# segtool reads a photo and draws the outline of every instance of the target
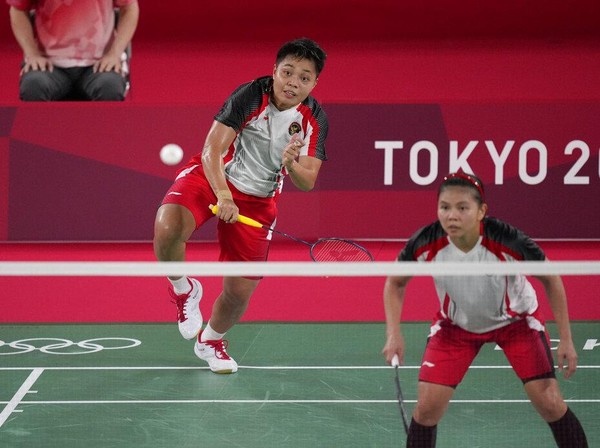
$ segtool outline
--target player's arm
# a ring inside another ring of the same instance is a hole
[[[115,71],[121,73],[121,56],[126,49],[134,34],[137,27],[139,16],[139,6],[137,1],[126,5],[119,7],[119,20],[117,26],[115,35],[109,48],[106,48],[103,56],[99,61],[94,64],[94,72],[100,72]]]
[[[294,134],[288,144],[284,149],[282,155],[282,163],[289,175],[292,181],[296,187],[303,191],[309,191],[313,189],[315,185],[322,162],[320,159],[309,156],[300,156],[300,150],[304,143],[300,138],[298,134]]]
[[[234,202],[226,181],[223,160],[223,156],[237,135],[234,129],[215,120],[212,125],[206,138],[202,153],[202,165],[206,176],[217,198],[217,203],[218,207],[217,216],[227,222],[233,222],[237,221],[239,210]]]
[[[31,70],[52,71],[53,67],[50,61],[41,53],[34,36],[33,26],[29,15],[29,11],[21,10],[11,6],[9,11],[11,27],[16,40],[19,45],[22,49],[24,54],[25,64],[21,72],[21,74]]]
[[[405,295],[406,286],[411,277],[390,276],[386,280],[384,287],[383,295],[386,324],[386,342],[382,352],[387,362],[391,364],[391,361],[394,355],[398,355],[400,364],[403,364],[404,348],[404,342],[400,328],[400,321]]]
[[[557,327],[560,341],[557,352],[557,361],[559,370],[564,372],[565,378],[569,378],[575,372],[577,365],[577,354],[573,343],[570,325],[566,295],[564,286],[561,277],[556,275],[550,275],[546,276],[535,276],[543,284]]]
[[[289,176],[296,187],[303,191],[309,191],[314,188],[322,162],[321,160],[310,156],[300,156],[297,162],[293,163],[291,170],[288,170]]]

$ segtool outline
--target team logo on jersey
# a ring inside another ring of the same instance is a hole
[[[293,135],[297,133],[300,133],[302,129],[300,124],[296,123],[298,122],[294,122],[292,123],[291,123],[288,129],[289,135]]]

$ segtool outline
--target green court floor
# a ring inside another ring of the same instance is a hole
[[[213,375],[193,353],[193,341],[182,340],[175,325],[158,324],[56,325],[0,325],[0,447],[170,447],[404,447],[405,437],[395,396],[393,368],[386,366],[379,352],[384,342],[384,325],[377,323],[292,324],[286,323],[242,323],[229,332],[230,351],[241,367],[235,375]],[[484,348],[459,388],[438,430],[438,447],[554,447],[550,431],[527,401],[519,380],[508,366],[501,351],[489,345]],[[600,420],[597,415],[600,402],[600,346],[594,346],[600,338],[599,322],[579,322],[572,324],[581,367],[571,380],[559,379],[564,395],[587,431],[590,447],[600,447]],[[428,325],[423,322],[403,325],[409,351],[400,375],[409,412],[414,405],[417,373]]]

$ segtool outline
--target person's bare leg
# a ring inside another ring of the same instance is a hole
[[[588,444],[585,432],[580,422],[573,412],[568,407],[561,394],[558,382],[555,378],[546,378],[527,382],[524,386],[525,390],[533,405],[540,415],[549,425],[558,447],[568,447],[587,448]]]
[[[418,386],[418,400],[413,414],[413,418],[422,425],[431,426],[437,425],[447,410],[450,400],[454,393],[454,389],[448,386],[419,381]]]
[[[209,323],[212,329],[219,333],[226,333],[230,329],[241,319],[247,308],[252,295],[259,283],[259,280],[250,279],[239,277],[225,277],[223,280],[223,290],[214,303],[211,317]]]
[[[526,392],[535,408],[541,416],[547,422],[556,421],[565,414],[567,407],[562,396],[556,379],[552,378],[547,378],[527,382],[524,386]]]
[[[186,243],[195,229],[196,224],[192,213],[186,208],[180,205],[174,204],[164,204],[159,209],[156,216],[154,227],[154,236],[153,245],[156,258],[160,261],[185,261],[185,255]]]
[[[175,204],[164,204],[158,210],[155,221],[153,246],[156,258],[160,261],[184,261],[187,241],[195,229],[196,224],[192,213],[185,207]],[[199,306],[202,295],[202,287],[199,281],[195,279],[190,279],[185,276],[169,277],[171,285],[169,291],[172,301],[177,307],[177,318],[179,331],[185,339],[192,339],[196,337],[202,328],[203,321]]]
[[[194,349],[197,356],[208,363],[211,370],[216,373],[235,373],[238,368],[236,361],[230,357],[226,350],[228,343],[223,337],[241,318],[246,310],[251,296],[260,280],[252,280],[239,277],[225,277],[223,281],[223,290],[213,305],[212,314],[208,324],[199,337]]]
[[[417,447],[426,447],[431,448],[436,446],[437,430],[437,425],[448,408],[449,402],[455,390],[448,386],[419,381],[418,386],[418,397],[417,402],[409,428],[406,446],[410,448]]]

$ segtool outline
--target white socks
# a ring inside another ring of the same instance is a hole
[[[203,331],[202,330],[200,341],[204,342],[208,340],[218,340],[222,339],[225,334],[226,333],[219,333],[212,329],[209,322]]]
[[[192,287],[186,276],[184,276],[178,279],[174,280],[173,280],[169,278],[169,280],[173,286],[174,292],[178,295],[185,294],[191,291]]]

